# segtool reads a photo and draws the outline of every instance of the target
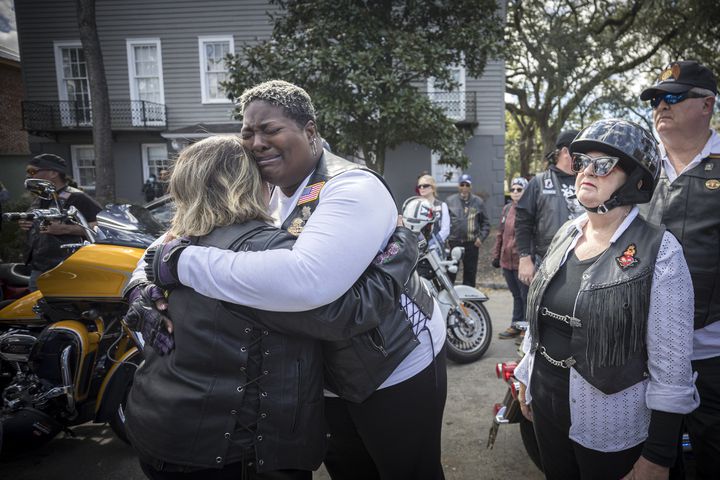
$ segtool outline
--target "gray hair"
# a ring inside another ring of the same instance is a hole
[[[302,88],[292,83],[281,80],[271,80],[259,84],[244,91],[238,101],[241,114],[244,114],[245,110],[250,103],[257,100],[264,101],[282,108],[288,117],[294,120],[300,127],[304,127],[309,120],[316,121],[315,110],[311,99],[307,92]]]
[[[715,97],[715,93],[714,93],[710,90],[699,87],[692,87],[689,91],[695,94],[701,95],[705,97]]]
[[[204,236],[216,228],[255,219],[265,221],[270,219],[266,212],[265,187],[256,164],[246,152],[239,137],[225,135],[206,138],[183,149],[173,167],[168,189],[176,204],[176,210],[170,231],[175,236]]]

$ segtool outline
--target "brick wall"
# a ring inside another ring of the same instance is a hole
[[[21,102],[23,98],[23,87],[20,68],[16,65],[0,62],[0,120],[0,155],[6,155],[29,154],[28,135],[22,128]]]

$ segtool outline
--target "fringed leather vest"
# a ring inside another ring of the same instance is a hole
[[[573,366],[584,379],[606,394],[613,394],[632,386],[647,377],[646,329],[655,263],[665,229],[651,225],[638,216],[623,233],[584,273],[575,303],[574,315],[572,320],[571,353],[576,362]],[[527,317],[530,324],[533,341],[531,352],[535,353],[539,344],[538,314],[543,305],[543,297],[546,289],[560,268],[565,252],[579,232],[569,228],[569,222],[562,227],[552,243],[536,277],[531,284],[528,296]]]
[[[720,320],[720,154],[711,154],[692,169],[679,175],[674,182],[670,183],[667,174],[663,171],[650,203],[641,206],[641,214],[652,224],[664,224],[668,230],[676,236],[683,248],[684,255],[690,271],[695,297],[694,329],[699,329]]]
[[[323,351],[325,358],[325,373],[326,387],[346,400],[357,402],[362,402],[374,392],[389,376],[407,355],[420,344],[402,307],[398,302],[398,309],[375,329],[347,340],[334,342],[323,342]],[[362,169],[375,175],[393,195],[384,179],[375,172],[341,158],[325,150],[314,171],[298,199],[296,206],[283,223],[282,228],[294,235],[299,235],[319,203],[322,189],[331,178],[351,170]],[[434,305],[432,297],[421,283],[418,273],[414,271],[404,288],[404,293],[422,312],[428,319],[432,316]]]

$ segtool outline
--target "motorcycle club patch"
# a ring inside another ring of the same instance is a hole
[[[388,245],[384,251],[377,255],[373,261],[374,264],[384,264],[390,261],[400,250],[398,242],[393,242]]]
[[[636,244],[629,244],[623,253],[623,255],[614,259],[617,261],[619,267],[623,270],[633,267],[640,263],[639,259],[635,257],[636,253]]]
[[[315,200],[319,197],[320,192],[326,182],[322,181],[314,184],[306,186],[303,190],[297,202],[297,205],[301,205]]]
[[[543,194],[555,194],[556,192],[551,176],[550,178],[549,176],[543,179]]]
[[[716,179],[710,179],[705,182],[705,187],[710,190],[717,190],[720,186],[720,180]]]
[[[288,232],[295,236],[299,236],[303,229],[307,221],[310,217],[312,213],[312,210],[310,206],[304,206],[301,211],[301,217],[296,218],[292,220],[291,224],[288,228]]]
[[[709,171],[713,170],[714,166],[714,163],[706,163],[704,169],[706,170],[704,171]]]

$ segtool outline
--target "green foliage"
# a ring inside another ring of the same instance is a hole
[[[720,13],[714,0],[584,0],[569,2],[565,0],[509,0],[506,35],[506,91],[512,100],[506,103],[507,110],[518,118],[525,119],[539,131],[545,151],[550,151],[555,138],[561,129],[583,126],[598,118],[612,115],[628,117],[647,123],[649,108],[639,101],[640,86],[653,84],[662,65],[676,59],[695,58],[717,69],[720,46]]]
[[[417,142],[441,153],[441,162],[465,167],[468,162],[462,151],[468,135],[459,130],[438,106],[432,104],[427,95],[419,94],[419,87],[424,86],[428,78],[434,78],[437,88],[451,90],[458,87],[446,67],[463,63],[469,76],[480,77],[488,58],[498,53],[503,22],[496,16],[497,6],[494,0],[460,0],[436,1],[390,0],[379,1],[339,0],[275,1],[283,10],[273,17],[274,27],[271,39],[257,44],[243,46],[239,55],[229,57],[230,77],[225,86],[231,97],[237,97],[244,89],[261,81],[278,78],[293,82],[305,88],[312,97],[316,107],[320,132],[338,152],[347,156],[360,155],[373,169],[383,171],[385,150],[406,142]]]
[[[19,229],[17,222],[3,221],[0,233],[0,261],[5,262],[24,262],[27,233]],[[17,211],[22,212],[27,210],[30,205],[30,201],[29,196],[25,195],[19,200],[3,204],[3,212]]]

